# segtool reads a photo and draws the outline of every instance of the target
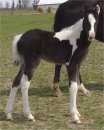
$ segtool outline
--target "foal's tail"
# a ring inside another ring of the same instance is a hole
[[[18,35],[14,36],[13,42],[12,45],[12,51],[13,55],[14,65],[18,66],[19,65],[22,63],[22,59],[19,53],[17,48],[17,44],[20,39],[22,35],[21,33],[20,35]]]

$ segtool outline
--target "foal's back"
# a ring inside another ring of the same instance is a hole
[[[32,29],[34,30],[30,30],[24,33],[21,37],[17,44],[18,52],[25,57],[28,58],[32,57],[33,58],[39,57],[52,62],[64,64],[65,63],[69,60],[69,58],[71,55],[72,47],[69,43],[69,40],[65,40],[61,41],[58,39],[54,37],[55,33],[47,31],[46,31],[39,29]]]

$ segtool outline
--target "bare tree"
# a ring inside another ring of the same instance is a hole
[[[19,9],[23,8],[22,7],[22,3],[21,0],[18,0],[17,7]]]
[[[33,6],[34,10],[38,7],[38,2],[39,4],[40,0],[34,0],[33,2]]]
[[[7,10],[10,6],[9,2],[6,1],[5,3],[5,7]]]
[[[13,0],[11,8],[11,14],[13,17],[15,8],[14,0]]]
[[[31,0],[22,0],[22,8],[27,9],[29,5],[30,1]]]
[[[2,9],[3,8],[2,3],[1,1],[0,3],[0,9]]]
[[[15,7],[14,0],[13,0],[11,8],[13,10],[15,10]]]

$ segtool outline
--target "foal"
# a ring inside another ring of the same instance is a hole
[[[79,81],[79,71],[81,63],[88,51],[88,49],[92,39],[95,38],[97,24],[98,22],[98,15],[100,11],[100,8],[97,4],[96,8],[94,8],[90,10],[85,11],[85,13],[84,18],[83,18],[76,22],[73,26],[65,28],[59,32],[57,33],[56,33],[45,31],[38,29],[30,30],[26,32],[23,34],[15,36],[13,42],[13,48],[14,64],[16,65],[20,65],[20,70],[15,78],[14,82],[13,83],[7,105],[5,109],[5,114],[6,112],[7,119],[12,119],[12,113],[13,105],[17,90],[20,86],[22,92],[23,108],[23,112],[24,116],[31,120],[34,120],[34,116],[31,114],[29,106],[28,97],[28,89],[30,85],[30,82],[32,78],[34,69],[39,65],[41,59],[43,59],[47,61],[59,64],[66,64],[68,65],[67,69],[68,73],[68,76],[70,76],[69,86],[70,100],[70,112],[72,119],[73,122],[80,123],[79,115],[80,117],[80,115],[77,109],[76,100]]]

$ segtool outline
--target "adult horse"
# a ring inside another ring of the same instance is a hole
[[[102,0],[78,0],[76,1],[70,0],[60,5],[57,11],[55,16],[54,31],[57,32],[58,32],[64,28],[68,26],[70,26],[74,24],[77,20],[82,18],[84,14],[84,9],[85,7],[88,8],[95,6],[96,4],[100,4],[99,5],[101,9],[101,13],[100,11],[98,26],[97,27],[96,40],[98,40],[102,42],[104,42],[104,25],[103,27],[104,19],[104,1]],[[59,83],[60,77],[60,72],[62,65],[58,65],[58,63],[55,67],[54,84],[53,88],[54,92],[55,97],[60,95]],[[89,95],[90,94],[88,90],[85,88],[82,82],[81,76],[79,73],[79,77],[81,86],[79,89],[86,95]]]

